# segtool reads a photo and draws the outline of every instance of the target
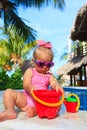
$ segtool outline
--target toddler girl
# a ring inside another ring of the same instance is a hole
[[[3,99],[5,108],[5,111],[1,113],[0,114],[0,121],[8,120],[17,118],[17,114],[15,110],[15,106],[16,106],[21,110],[25,112],[26,112],[29,117],[33,117],[33,116],[37,115],[34,100],[31,93],[32,93],[32,91],[39,89],[44,89],[44,90],[48,89],[48,86],[50,86],[57,91],[60,89],[63,93],[63,90],[61,86],[58,83],[54,77],[49,71],[52,66],[54,66],[53,58],[52,45],[48,42],[46,42],[41,40],[39,41],[38,42],[38,47],[34,50],[33,55],[32,61],[34,65],[34,68],[28,68],[24,74],[23,79],[23,85],[24,89],[22,93],[14,90],[10,89],[5,90]]]

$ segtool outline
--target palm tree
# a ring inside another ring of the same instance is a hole
[[[4,21],[5,29],[6,31],[9,26],[10,24],[10,26],[14,25],[17,31],[19,31],[19,34],[22,35],[23,35],[28,42],[33,42],[31,41],[35,40],[36,35],[36,31],[30,27],[26,25],[18,15],[17,12],[17,10],[20,5],[27,8],[27,7],[31,7],[33,6],[37,8],[41,8],[44,5],[51,5],[56,8],[57,6],[59,9],[63,9],[64,5],[65,5],[64,0],[52,0],[54,1],[48,0],[43,1],[45,0],[10,0],[12,1],[8,0],[0,0],[0,15],[3,19]]]
[[[7,40],[3,40],[1,41],[0,39],[0,67],[3,67],[9,59],[10,55],[10,53],[6,45],[7,45],[8,41],[7,43]]]
[[[26,59],[26,56],[29,52],[36,44],[36,42],[26,43],[25,37],[24,39],[21,35],[21,38],[16,31],[15,27],[14,26],[10,28],[7,28],[7,31],[5,32],[4,28],[0,28],[2,31],[3,37],[4,35],[3,39],[0,40],[0,67],[4,67],[4,66],[9,69],[10,65],[14,64],[15,67],[16,63],[20,63],[18,64],[20,65],[24,59]]]

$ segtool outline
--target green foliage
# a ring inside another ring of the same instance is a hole
[[[9,76],[5,73],[7,72],[3,70],[1,71],[0,72],[0,90],[2,90],[6,89],[9,81]]]
[[[36,41],[30,42],[25,42],[25,39],[22,35],[20,38],[20,34],[19,36],[14,26],[11,27],[13,28],[9,27],[8,26],[6,33],[5,30],[3,27],[0,27],[0,31],[3,32],[0,34],[4,37],[1,39],[0,40],[0,67],[4,68],[6,65],[10,65],[9,66],[11,69],[15,63],[16,59],[18,63],[19,62],[20,62],[19,64],[23,63],[22,62],[22,60],[26,59],[28,54],[29,54],[32,49],[37,45]],[[11,55],[15,54],[15,58],[13,58],[13,56]]]
[[[9,83],[8,87],[14,89],[22,89],[23,87],[22,75],[20,69],[18,69],[14,72],[16,73],[13,73],[9,79]]]
[[[0,73],[0,90],[4,90],[8,88],[17,89],[22,89],[23,87],[23,83],[21,71],[20,69],[17,69],[11,76],[10,78],[6,73],[6,71],[2,70]]]

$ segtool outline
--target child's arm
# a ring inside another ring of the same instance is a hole
[[[35,88],[36,90],[35,86],[33,86],[31,81],[32,77],[32,72],[31,68],[30,68],[26,70],[23,77],[23,86],[25,90],[29,93],[31,93]]]
[[[63,89],[57,81],[55,77],[52,75],[50,77],[50,86],[57,91],[60,90],[63,94],[64,92],[64,90]]]

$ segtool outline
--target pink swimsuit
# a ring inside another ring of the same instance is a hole
[[[32,68],[33,77],[32,78],[32,85],[36,87],[38,89],[42,89],[46,90],[48,88],[49,84],[50,77],[51,73],[48,72],[47,74],[43,75],[41,75],[41,74],[37,72],[35,68]],[[29,95],[31,94],[28,94],[24,89],[24,93],[23,91],[24,95],[26,95],[27,99],[27,105],[30,107],[35,107],[34,99]]]

